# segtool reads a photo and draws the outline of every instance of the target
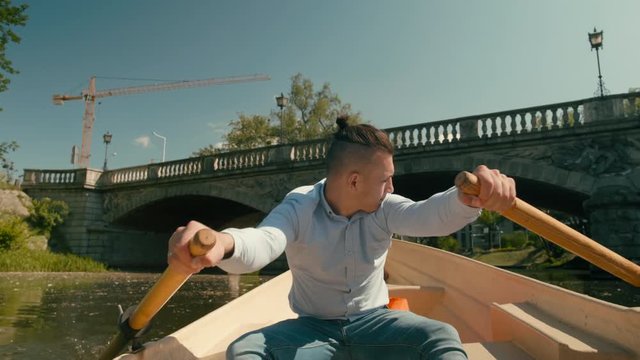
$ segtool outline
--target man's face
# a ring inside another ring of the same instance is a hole
[[[374,212],[379,208],[386,195],[394,191],[392,179],[394,172],[393,156],[381,151],[376,151],[371,160],[363,169],[362,173],[360,174],[362,181],[360,181],[358,188],[358,198],[361,211],[370,212]]]

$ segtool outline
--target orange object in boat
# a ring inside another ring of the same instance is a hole
[[[397,297],[392,297],[389,299],[389,303],[388,305],[389,309],[398,310],[409,311],[409,307],[407,298]]]

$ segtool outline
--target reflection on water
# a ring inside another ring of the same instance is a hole
[[[0,273],[0,359],[83,359],[96,358],[116,331],[118,313],[117,305],[121,304],[125,308],[138,303],[161,274],[118,273],[84,274],[80,273]],[[248,275],[229,278],[224,275],[197,275],[190,278],[153,320],[153,326],[145,341],[155,339],[167,335],[269,279],[265,277]]]
[[[138,303],[161,274],[119,273],[86,274],[82,273],[0,273],[0,359],[85,359],[96,358],[116,332],[118,312],[117,305],[121,304],[125,308]],[[149,334],[145,336],[144,341],[154,340],[169,334],[271,278],[256,276],[197,275],[190,278],[185,284],[156,316]],[[585,272],[554,270],[550,271],[517,271],[529,276],[602,299],[627,306],[640,306],[640,290],[621,281],[588,281]]]

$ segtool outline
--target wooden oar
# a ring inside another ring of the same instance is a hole
[[[103,360],[112,359],[120,353],[126,347],[128,342],[139,332],[146,327],[154,316],[183,284],[190,276],[190,275],[179,272],[169,265],[162,275],[138,305],[129,317],[125,316],[124,323],[120,324],[121,329],[112,339],[106,349],[104,350],[99,359]],[[189,249],[192,256],[198,256],[206,254],[209,250],[213,248],[216,242],[215,234],[210,229],[200,229],[189,242]]]
[[[579,256],[602,269],[620,278],[637,287],[640,287],[640,266],[607,248],[595,241],[546,214],[517,197],[511,208],[502,212],[501,215],[571,252]],[[476,176],[464,170],[455,177],[455,185],[466,194],[477,195],[481,192]]]

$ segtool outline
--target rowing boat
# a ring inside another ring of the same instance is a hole
[[[457,328],[470,359],[543,359],[547,360],[584,359],[640,359],[640,307],[628,307],[617,305],[532,279],[461,256],[426,246],[395,239],[386,261],[387,280],[390,297],[406,299],[410,311],[449,323]],[[287,298],[291,283],[290,271],[280,275],[168,336],[147,344],[138,353],[120,355],[119,360],[152,359],[223,359],[227,345],[243,333],[295,316],[289,307]]]

